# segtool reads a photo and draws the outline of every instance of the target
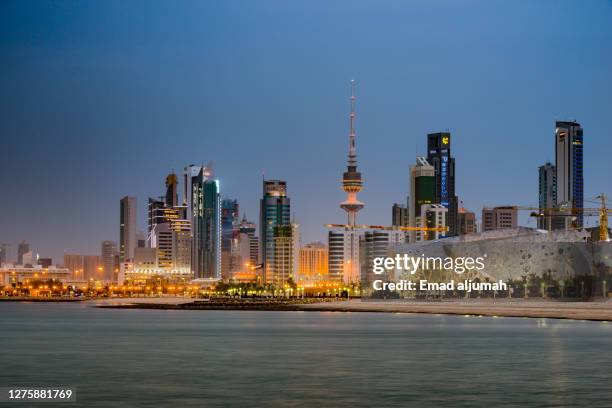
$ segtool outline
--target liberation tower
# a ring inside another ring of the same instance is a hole
[[[357,212],[364,207],[364,203],[357,200],[357,193],[361,191],[363,187],[363,183],[361,177],[361,173],[357,171],[356,149],[355,144],[356,137],[354,124],[355,118],[355,81],[351,80],[350,114],[349,137],[349,149],[347,165],[347,171],[343,173],[342,189],[347,193],[347,199],[339,205],[347,214],[349,228],[354,228],[356,224],[356,220]]]

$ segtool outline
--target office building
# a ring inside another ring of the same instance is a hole
[[[423,204],[421,207],[421,215],[417,217],[415,226],[423,228],[437,229],[439,230],[427,230],[423,229],[416,232],[416,242],[432,240],[436,240],[445,237],[446,233],[445,229],[448,227],[446,223],[448,219],[448,208],[440,204]]]
[[[483,232],[500,229],[512,228],[516,228],[518,225],[517,210],[517,206],[500,206],[491,208],[485,207],[482,211],[482,230]]]
[[[458,212],[458,227],[459,225],[458,231],[459,235],[473,234],[477,232],[476,217],[474,212],[468,211],[465,208],[461,207]]]
[[[557,188],[556,167],[549,162],[548,162],[538,168],[539,174],[539,195],[538,200],[539,206],[544,216],[538,218],[538,228],[545,230],[552,230],[552,223],[551,210],[548,210],[556,207]]]
[[[455,159],[451,154],[451,136],[450,132],[428,133],[428,151],[427,162],[435,168],[435,199],[434,203],[440,204],[448,209],[448,215],[447,225],[449,229],[445,236],[453,236],[457,235],[457,229],[458,199],[455,193]]]
[[[134,251],[137,245],[136,235],[137,213],[137,201],[136,197],[125,196],[120,201],[120,220],[119,243],[119,256],[120,262],[133,259]]]
[[[323,281],[327,279],[328,273],[328,250],[325,244],[318,242],[313,242],[301,247],[299,251],[299,256],[297,279],[298,282],[311,283]]]
[[[409,207],[408,211],[409,215],[409,226],[416,226],[421,223],[420,220],[422,216],[422,209],[423,205],[429,205],[436,202],[436,187],[435,168],[423,157],[417,157],[415,165],[410,167],[410,186]],[[420,231],[410,231],[408,235],[410,243],[418,241],[417,237]]]
[[[48,268],[52,266],[52,258],[38,258],[37,261],[37,265],[41,266],[43,268]]]
[[[372,230],[370,231],[365,231],[362,237],[361,242],[360,254],[361,274],[362,283],[368,285],[372,283],[374,279],[380,279],[385,277],[373,273],[373,259],[379,257],[389,257],[389,249],[406,242],[406,232],[398,230]]]
[[[222,279],[227,280],[231,278],[232,271],[239,270],[240,266],[238,262],[238,254],[239,250],[238,246],[239,224],[239,205],[236,199],[223,199],[221,202],[221,275]]]
[[[28,243],[24,240],[18,244],[18,253],[17,264],[20,265],[24,265],[24,258],[23,260],[24,254],[25,254],[30,252],[30,248]]]
[[[4,244],[0,244],[0,265],[8,263],[9,251],[9,244],[3,243]]]
[[[116,258],[118,256],[117,245],[115,241],[106,240],[102,241],[101,248],[101,259],[102,263],[103,273],[102,279],[109,281],[115,280],[115,270],[118,265]]]
[[[407,227],[409,224],[409,211],[406,205],[395,203],[392,207],[392,225],[400,227]]]
[[[275,227],[290,227],[290,199],[287,195],[287,185],[285,181],[279,180],[263,180],[263,196],[260,202],[260,243],[261,261],[263,265],[263,278],[266,283],[272,283],[281,272],[274,271],[274,265],[278,263],[273,259],[277,251],[275,249]],[[288,233],[286,229],[278,229],[279,238],[285,238]]]
[[[189,183],[191,187],[191,201],[189,205],[191,212],[192,241],[191,246],[191,269],[196,279],[221,279],[221,207],[219,181],[212,179],[212,174],[206,167],[201,167],[196,176],[190,176]],[[190,172],[195,169],[191,168]]]
[[[555,131],[555,154],[556,160],[555,164],[556,174],[556,205],[564,205],[573,211],[577,209],[578,213],[574,221],[572,219],[573,227],[578,228],[583,228],[583,216],[580,212],[584,207],[583,202],[584,183],[583,170],[583,130],[578,122],[557,121]]]

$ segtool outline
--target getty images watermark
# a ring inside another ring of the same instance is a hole
[[[423,254],[419,257],[415,257],[404,254],[398,254],[394,257],[374,257],[372,272],[376,275],[381,275],[392,271],[403,275],[407,274],[414,275],[419,271],[442,271],[447,272],[451,271],[459,275],[473,271],[482,272],[485,268],[485,261],[486,255],[481,257],[427,257]],[[420,279],[416,281],[401,279],[395,282],[387,282],[381,279],[377,279],[372,282],[372,286],[375,291],[414,291],[418,290],[425,291],[452,291],[456,290],[469,292],[473,291],[499,291],[508,289],[507,284],[501,280],[494,282],[481,282],[468,279],[457,282],[453,279],[442,282],[431,282],[426,279]]]

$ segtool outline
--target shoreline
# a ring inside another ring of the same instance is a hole
[[[472,299],[433,301],[413,300],[391,300],[387,301],[351,299],[349,300],[312,298],[300,299],[221,299],[203,300],[181,297],[146,298],[133,297],[127,298],[80,299],[19,298],[0,298],[0,302],[69,303],[73,302],[97,308],[128,309],[181,310],[225,310],[248,311],[283,311],[363,313],[394,313],[504,317],[545,318],[598,321],[612,321],[612,300],[597,299],[589,301],[563,301],[539,299]]]
[[[347,300],[331,300],[312,299],[307,302],[282,300],[261,302],[235,301],[156,302],[152,299],[145,303],[137,301],[140,299],[126,299],[122,302],[103,302],[95,307],[106,308],[186,310],[292,311],[317,312],[351,312],[425,314],[500,317],[547,318],[598,321],[612,321],[612,301],[602,299],[586,302],[570,302],[547,300],[504,299],[500,300],[482,299],[460,300],[451,300],[439,302],[417,301],[363,301],[359,299]]]

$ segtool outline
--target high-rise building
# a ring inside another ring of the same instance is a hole
[[[375,279],[381,279],[373,273],[373,260],[377,257],[387,257],[389,248],[398,245],[405,243],[406,239],[406,232],[398,230],[373,230],[369,231],[365,231],[361,240],[361,247],[360,251],[361,261],[361,273],[362,283],[370,284]]]
[[[116,261],[115,263],[115,258],[118,253],[117,248],[117,244],[113,241],[106,240],[102,241],[101,250],[101,256],[103,272],[103,280],[114,280]]]
[[[579,123],[575,121],[557,121],[555,132],[555,154],[556,160],[555,164],[556,174],[556,205],[562,205],[580,211],[584,208],[583,203],[584,182],[583,173],[583,130]],[[573,225],[577,228],[583,228],[583,215],[579,212]]]
[[[543,165],[539,167],[539,201],[538,199],[540,209],[548,209],[556,207],[557,188],[556,169],[549,161]],[[552,219],[550,215],[550,211],[544,210],[546,216],[538,217],[538,229],[551,230],[552,228]]]
[[[409,211],[406,205],[395,203],[392,207],[392,226],[405,227],[409,225]]]
[[[482,213],[482,230],[486,231],[509,228],[516,228],[518,225],[517,210],[517,206],[500,206],[491,208],[487,207],[483,208]]]
[[[467,211],[465,208],[461,207],[458,212],[458,221],[459,227],[458,231],[459,235],[463,235],[472,234],[477,232],[476,219],[475,212]]]
[[[303,282],[317,282],[327,279],[328,271],[328,251],[326,246],[320,242],[313,242],[301,247],[299,251],[298,281]]]
[[[290,227],[290,199],[287,195],[287,185],[285,181],[279,180],[263,180],[263,196],[260,202],[260,241],[261,261],[263,265],[263,276],[266,283],[272,283],[277,273],[273,270],[275,263],[274,257],[276,252],[275,249],[275,227]],[[286,238],[287,231],[283,229],[279,230],[280,237]]]
[[[119,246],[119,256],[120,262],[124,262],[127,260],[132,260],[134,255],[134,250],[137,246],[136,235],[137,199],[134,197],[125,196],[120,201],[120,223]]]
[[[294,257],[295,253],[294,242],[295,239],[294,234],[295,231],[292,225],[275,225],[273,232],[273,238],[274,242],[273,251],[273,256],[267,259],[267,264],[269,267],[266,271],[266,282],[274,284],[278,287],[282,287],[287,284],[289,279],[294,279]]]
[[[421,207],[421,215],[417,218],[415,226],[425,228],[437,228],[442,230],[423,230],[416,231],[416,241],[423,241],[440,239],[447,235],[443,230],[447,227],[448,213],[448,208],[440,204],[423,204]]]
[[[259,263],[259,241],[257,236],[255,235],[256,231],[256,227],[255,223],[251,222],[246,219],[246,215],[244,215],[239,227],[239,234],[241,265],[248,263],[250,267],[256,267]]]
[[[48,268],[52,266],[52,258],[40,258],[37,260],[37,264],[41,266],[43,268]]]
[[[157,199],[149,198],[149,222],[148,247],[156,250],[151,252],[156,255],[155,274],[162,275],[171,278],[184,279],[191,276],[191,222],[187,215],[188,209],[185,203],[179,205],[177,192],[178,186],[178,179],[175,173],[171,173],[165,179],[166,193],[163,199]],[[134,262],[132,273],[142,275],[153,273],[148,261],[141,267]],[[144,248],[144,245],[138,244],[138,248]],[[149,258],[150,253],[146,252]]]
[[[455,159],[451,155],[451,136],[450,132],[428,133],[428,152],[427,161],[435,168],[435,203],[440,204],[448,209],[448,215],[447,225],[449,229],[445,236],[456,236],[458,227],[457,222],[458,199],[455,193]]]
[[[189,206],[191,210],[192,245],[191,256],[191,268],[195,278],[221,279],[221,207],[219,181],[211,179],[212,173],[205,167],[201,167],[196,176],[190,176],[191,194],[191,202]]]
[[[3,243],[4,244],[0,244],[0,266],[4,264],[8,263],[9,249],[9,244]]]
[[[165,186],[166,184],[165,206],[169,207],[174,207],[178,205],[178,197],[177,193],[178,183],[178,179],[175,173],[173,172],[166,177]]]
[[[364,207],[364,203],[360,202],[357,198],[357,194],[363,189],[363,182],[360,173],[357,168],[355,120],[356,116],[355,105],[356,100],[355,91],[355,81],[351,81],[350,111],[349,124],[349,139],[347,169],[343,174],[342,187],[343,191],[347,194],[347,199],[339,205],[347,213],[347,224],[342,233],[338,232],[329,235],[330,242],[329,243],[330,252],[329,267],[330,277],[337,279],[339,278],[347,283],[357,282],[360,280],[359,253],[359,242],[361,234],[356,228],[357,213]],[[341,255],[341,260],[337,258],[338,254],[334,253],[334,260],[331,259],[332,244],[336,252],[340,247],[337,242],[331,242],[332,238],[335,240],[342,236],[345,241],[341,247],[345,250]],[[342,277],[339,276],[339,271],[335,268],[342,268]]]
[[[416,226],[421,223],[422,211],[423,206],[435,203],[436,197],[435,170],[424,157],[416,157],[416,164],[410,167],[410,182],[409,219],[409,226]],[[421,239],[422,231],[410,231],[408,235],[410,243],[418,241],[417,236]]]
[[[105,278],[105,270],[101,256],[95,255],[84,255],[83,258],[83,268],[75,279],[80,280],[89,280],[87,279],[104,280]]]
[[[226,280],[231,278],[231,272],[240,268],[237,257],[239,251],[238,247],[239,223],[239,205],[236,199],[223,199],[221,203],[221,275],[222,279]]]
[[[24,240],[18,244],[18,254],[17,263],[18,265],[22,265],[24,264],[24,260],[23,258],[26,253],[30,252],[30,247],[28,243]]]

